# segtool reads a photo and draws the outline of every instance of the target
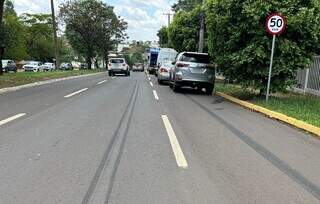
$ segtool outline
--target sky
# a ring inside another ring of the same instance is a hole
[[[109,5],[114,6],[114,10],[116,14],[124,18],[128,23],[128,28],[127,32],[130,38],[130,40],[157,41],[158,37],[156,36],[157,32],[162,26],[167,25],[167,16],[163,15],[171,10],[171,6],[176,0],[101,0]],[[15,8],[18,14],[25,13],[50,13],[50,0],[14,0]],[[56,6],[56,10],[58,10],[58,4],[62,3],[67,0],[55,0],[57,5]]]

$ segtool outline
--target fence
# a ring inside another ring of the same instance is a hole
[[[297,79],[297,83],[295,87],[295,90],[300,92],[312,94],[320,96],[320,56],[315,56],[314,59],[314,61],[310,68],[302,70],[298,70],[297,76],[296,81]]]

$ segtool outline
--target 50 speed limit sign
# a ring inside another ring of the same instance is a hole
[[[272,14],[267,17],[266,26],[267,32],[272,35],[278,35],[282,33],[285,29],[286,25],[286,21],[284,17],[281,15],[277,13],[273,13],[275,14]]]
[[[286,25],[286,21],[284,17],[278,13],[273,13],[267,17],[266,24],[266,29],[269,34],[273,35],[272,46],[271,51],[271,55],[269,71],[267,88],[266,99],[267,101],[269,98],[271,84],[272,70],[275,45],[276,35],[280,35],[285,29]]]

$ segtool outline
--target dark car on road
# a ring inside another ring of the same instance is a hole
[[[143,72],[144,70],[144,64],[142,63],[135,63],[132,68],[132,71],[139,71]]]
[[[17,72],[17,67],[14,61],[12,60],[2,60],[3,73],[4,72],[8,73],[9,72]]]
[[[205,89],[208,95],[212,94],[214,88],[215,76],[215,66],[211,63],[209,55],[205,53],[187,52],[183,52],[178,55],[176,62],[173,62],[174,66],[170,71],[170,82],[169,87],[176,91],[183,87],[189,87],[196,88],[200,90]]]

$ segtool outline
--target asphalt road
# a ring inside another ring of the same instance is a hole
[[[296,203],[311,204],[320,203],[320,140],[301,131],[230,103],[216,96],[207,96],[189,89],[175,94],[166,86],[157,84],[155,78],[151,75],[150,82],[146,73],[132,73],[131,77],[115,77],[111,78],[104,74],[54,83],[0,95],[0,204],[20,203],[25,204],[62,203],[68,204],[105,203],[137,204],[148,203],[170,204],[177,203],[236,203]]]

